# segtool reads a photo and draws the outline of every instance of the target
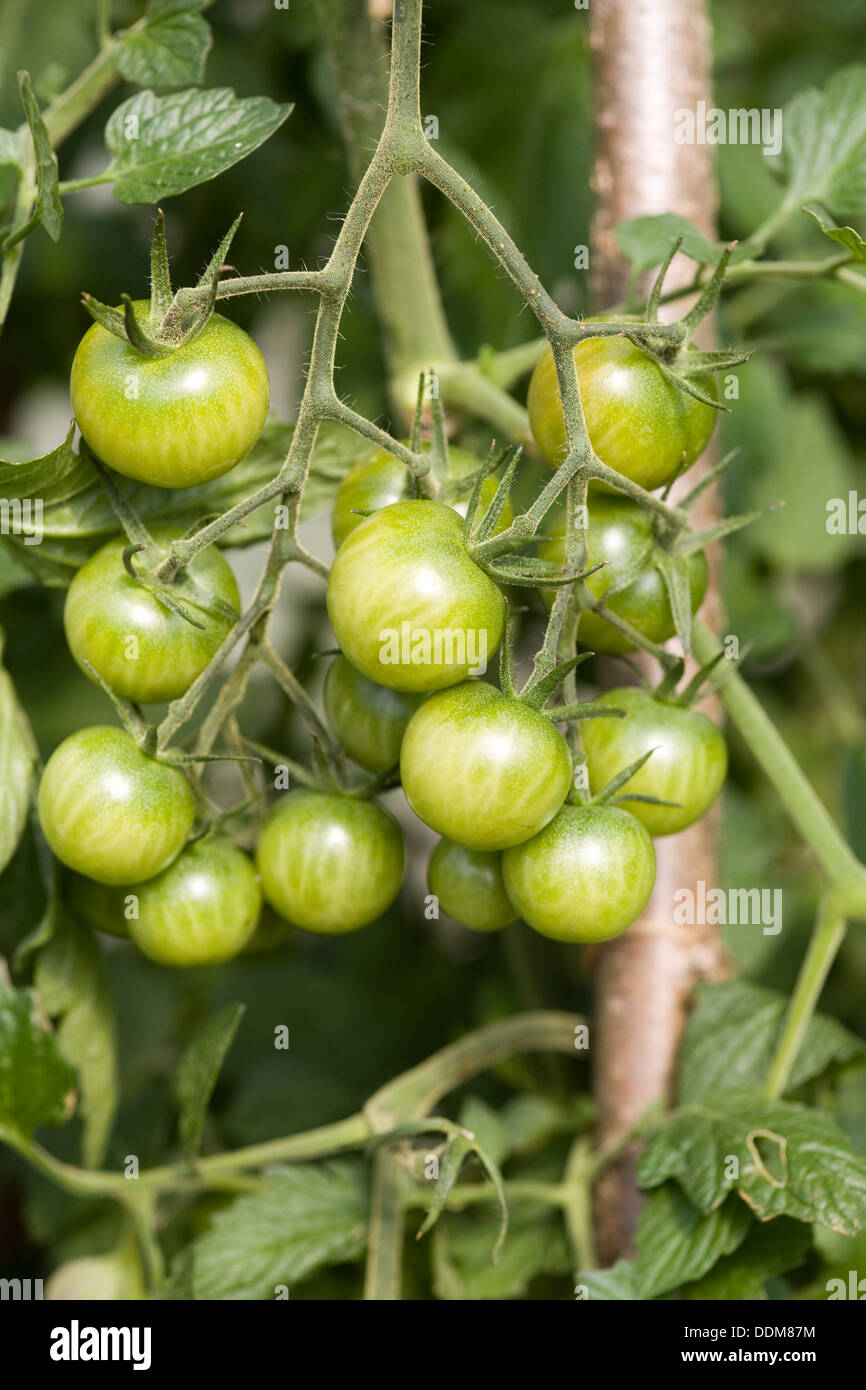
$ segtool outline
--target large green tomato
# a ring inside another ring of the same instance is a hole
[[[470,849],[452,840],[440,839],[431,856],[428,871],[429,891],[436,896],[440,907],[451,917],[471,929],[484,932],[496,931],[515,920],[517,914],[505,891],[500,853]]]
[[[594,599],[602,599],[613,590],[606,606],[649,640],[661,644],[673,636],[675,628],[668,592],[661,572],[654,562],[652,523],[649,513],[635,501],[613,493],[594,491],[591,495],[588,509],[587,554],[589,566],[604,562],[604,567],[589,576],[585,584]],[[634,650],[634,645],[599,614],[586,610],[581,614],[579,632],[582,645],[599,653],[615,655]],[[697,612],[706,591],[708,576],[706,558],[701,550],[688,556],[692,611]],[[565,522],[559,522],[551,533],[551,539],[539,548],[539,557],[563,567],[565,559]],[[644,566],[630,584],[619,587],[642,561]],[[547,589],[541,593],[549,608],[553,603],[554,591]]]
[[[364,455],[348,472],[337,490],[332,513],[332,531],[335,547],[339,548],[343,541],[365,519],[360,513],[376,511],[407,498],[411,478],[405,466],[383,449],[375,448]],[[449,477],[455,482],[476,474],[482,466],[482,460],[468,451],[455,446],[448,446]],[[482,484],[480,508],[482,513],[492,500],[499,480],[489,475]],[[510,503],[506,503],[493,534],[506,529],[513,519]],[[465,516],[471,487],[466,495],[451,505],[461,516]],[[430,445],[422,445],[422,452],[429,452]]]
[[[67,866],[106,885],[133,884],[153,877],[175,859],[188,839],[195,816],[194,794],[180,769],[146,756],[127,732],[114,726],[96,726],[77,731],[57,747],[44,769],[38,793],[38,813],[42,830],[54,854]]]
[[[574,348],[581,399],[590,440],[597,457],[611,468],[651,491],[666,484],[684,463],[688,467],[699,457],[709,440],[715,424],[715,409],[683,392],[666,379],[656,361],[628,340],[618,337],[586,339]],[[549,347],[538,361],[531,378],[527,402],[532,431],[542,453],[552,467],[558,467],[566,458],[566,438],[554,357]],[[711,376],[695,377],[695,384],[712,397],[716,387]]]
[[[226,838],[208,837],[190,845],[166,870],[130,891],[139,901],[128,923],[130,936],[145,956],[160,964],[177,967],[191,967],[222,963],[236,956],[252,938],[258,922],[262,898],[255,870],[250,858]]]
[[[443,835],[473,849],[498,850],[527,840],[552,819],[570,790],[573,772],[571,756],[565,739],[548,717],[484,682],[468,682],[430,697],[412,717],[403,740],[400,761],[401,780],[409,804],[421,820]]]
[[[261,829],[255,857],[266,899],[289,923],[318,934],[341,934],[353,931],[380,917],[396,898],[402,879],[405,857],[402,833],[393,818],[377,804],[344,795],[305,790],[290,791],[273,808]]]
[[[503,874],[507,894],[525,921],[543,936],[575,944],[607,940],[623,932],[641,915],[649,900],[655,882],[656,862],[652,841],[643,825],[625,810],[612,805],[580,806],[566,804],[538,836],[503,853]]]
[[[215,313],[200,333],[167,355],[149,358],[98,324],[91,326],[79,345],[72,364],[70,388],[74,415],[86,442],[100,459],[121,474],[159,487],[176,488],[200,485],[226,473],[250,450],[263,429],[269,404],[269,381],[264,359],[252,339],[231,321]],[[134,304],[135,316],[144,324],[148,320],[149,303],[142,300]]]
[[[502,638],[505,619],[505,599],[497,586],[471,558],[462,540],[461,519],[450,507],[420,498],[394,504],[368,518],[350,534],[337,553],[328,581],[327,602],[331,622],[341,649],[350,662],[374,683],[403,691],[430,691],[457,684],[471,674],[480,674]]]
[[[650,749],[654,750],[646,763],[623,787],[619,796],[646,795],[677,803],[669,807],[634,801],[627,805],[653,836],[673,834],[692,824],[705,813],[723,786],[728,764],[726,743],[717,725],[703,714],[657,698],[642,689],[629,687],[605,692],[600,702],[626,710],[627,718],[589,720],[582,725],[582,737],[591,787],[595,792]]]
[[[370,771],[382,774],[397,765],[403,736],[409,721],[426,696],[399,691],[375,684],[364,676],[342,656],[338,656],[329,669],[324,686],[324,702],[330,725],[342,745],[353,759]]]
[[[129,576],[121,558],[128,542],[121,536],[99,549],[76,574],[68,591],[64,613],[66,636],[70,649],[78,664],[88,663],[121,698],[132,701],[161,702],[181,697],[214,656],[231,625],[227,618],[192,604],[185,605],[198,626],[182,618]],[[196,555],[186,571],[207,594],[237,609],[240,602],[237,585],[230,567],[219,551],[212,546]],[[184,534],[180,528],[160,526],[150,532],[157,547],[164,550]]]

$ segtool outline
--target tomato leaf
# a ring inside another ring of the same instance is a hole
[[[616,228],[616,238],[619,248],[637,271],[644,271],[659,265],[664,261],[672,245],[681,235],[683,239],[680,249],[684,255],[702,265],[716,265],[726,248],[726,243],[710,240],[685,218],[673,213],[641,216],[625,220]],[[731,257],[731,263],[745,259],[749,253],[737,247]]]
[[[125,79],[140,86],[175,87],[199,83],[203,78],[206,59],[212,45],[211,28],[202,16],[205,0],[150,0],[146,11],[144,28],[132,28],[124,37],[117,56],[118,69]]]
[[[754,1091],[717,1092],[712,1098],[685,1107],[671,1115],[649,1139],[636,1169],[640,1186],[655,1187],[673,1177],[691,1202],[706,1213],[720,1206],[730,1192],[737,1191],[761,1220],[784,1214],[804,1222],[821,1224],[846,1234],[856,1233],[866,1222],[866,1159],[850,1150],[844,1135],[829,1114],[789,1102],[769,1099]]]
[[[640,1301],[640,1296],[637,1290],[635,1275],[635,1261],[631,1259],[621,1259],[609,1268],[579,1273],[578,1283],[585,1287],[590,1301]]]
[[[175,1078],[175,1095],[181,1107],[179,1133],[182,1149],[190,1160],[194,1159],[199,1150],[207,1108],[221,1069],[245,1010],[244,1003],[231,1003],[210,1018],[185,1051],[179,1062]]]
[[[289,1291],[322,1266],[356,1260],[365,1247],[368,1197],[365,1169],[361,1163],[343,1160],[326,1163],[299,1163],[274,1169],[264,1178],[259,1191],[238,1197],[228,1209],[214,1216],[211,1229],[192,1246],[192,1283],[197,1300],[232,1300],[273,1299],[277,1286],[287,1286]]]
[[[547,1216],[537,1205],[521,1204],[510,1225],[509,1234],[496,1265],[491,1266],[490,1249],[496,1238],[497,1223],[491,1213],[446,1214],[437,1226],[433,1236],[433,1276],[435,1297],[447,1301],[486,1301],[519,1298],[526,1294],[533,1279],[543,1275],[561,1276],[569,1274],[571,1258],[561,1221]]]
[[[766,1075],[776,1047],[788,1003],[785,995],[744,981],[698,986],[696,1006],[689,1020],[681,1047],[679,1069],[679,1102],[685,1105],[702,1100],[732,1086],[759,1087]],[[792,1069],[788,1089],[793,1091],[812,1078],[823,1075],[833,1064],[845,1063],[864,1055],[866,1044],[833,1019],[819,1014],[811,1019]]]
[[[118,1085],[114,1012],[107,985],[101,951],[92,931],[60,907],[55,913],[53,934],[36,959],[35,984],[48,1015],[57,1020],[57,1042],[64,1060],[77,1071],[80,1087],[79,1112],[83,1121],[82,1158],[86,1167],[98,1167],[103,1160],[118,1100]]]
[[[86,457],[72,452],[72,430],[62,445],[44,457],[20,463],[0,463],[0,492],[9,499],[41,501],[41,544],[27,545],[24,525],[34,513],[21,510],[22,532],[2,536],[3,542],[29,575],[48,586],[65,587],[92,552],[120,531],[118,521],[94,464]],[[228,473],[208,484],[187,489],[160,489],[115,476],[115,486],[145,524],[174,524],[187,529],[198,524],[204,517],[223,514],[273,478],[283,463],[291,442],[293,425],[270,420],[252,450]],[[343,475],[367,448],[366,441],[340,425],[327,422],[320,427],[302,506],[302,517],[312,517],[330,505]],[[222,547],[245,547],[268,537],[275,526],[275,502],[254,513],[219,539]],[[10,586],[16,582],[15,574],[9,576]]]
[[[702,1278],[680,1289],[680,1297],[691,1300],[751,1300],[761,1298],[766,1281],[799,1267],[812,1244],[812,1232],[809,1227],[788,1218],[781,1217],[768,1224],[753,1224],[742,1244],[731,1254],[724,1257]]]
[[[826,236],[849,252],[855,262],[862,264],[866,263],[866,244],[854,228],[849,226],[839,227],[828,216],[819,205],[806,205],[803,209],[812,219]]]
[[[27,717],[17,698],[11,678],[4,668],[0,666],[0,873],[7,866],[15,851],[25,827],[34,783],[38,754]]]
[[[693,1207],[674,1184],[668,1183],[652,1194],[643,1207],[635,1234],[636,1253],[634,1276],[639,1298],[652,1299],[706,1274],[721,1257],[728,1255],[743,1243],[753,1222],[747,1206],[736,1198],[730,1199],[717,1209],[705,1215]]]
[[[106,125],[105,140],[113,159],[106,173],[113,179],[116,198],[127,204],[148,203],[179,194],[220,174],[258,148],[285,121],[293,107],[288,104],[278,104],[265,97],[238,99],[231,88],[190,89],[161,97],[146,89],[128,100],[115,110]]]
[[[63,223],[63,207],[59,192],[59,180],[57,159],[33,92],[29,73],[23,71],[19,76],[19,90],[36,157],[37,201],[39,220],[52,240],[59,241]]]
[[[866,211],[866,64],[853,64],[835,72],[822,91],[812,88],[804,89],[795,95],[783,112],[784,139],[779,154],[768,157],[769,168],[788,186],[784,201],[789,208],[816,201],[835,215],[857,214]]]
[[[36,1001],[30,991],[17,991],[12,987],[4,964],[0,961],[0,1133],[5,1130],[27,1139],[39,1125],[63,1123],[70,1114],[75,1085],[75,1073],[61,1055],[56,1037],[38,1013]]]

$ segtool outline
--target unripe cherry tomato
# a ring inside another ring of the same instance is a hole
[[[607,607],[648,639],[660,645],[673,636],[675,628],[668,592],[661,572],[654,563],[652,523],[648,512],[632,499],[607,492],[592,490],[588,504],[587,561],[589,566],[604,562],[604,567],[591,574],[585,582],[590,594],[597,599],[606,598]],[[585,610],[580,617],[579,634],[581,645],[599,653],[617,655],[634,650],[634,645],[600,614]],[[706,558],[701,550],[688,556],[689,579],[693,613],[697,611],[706,591],[708,576]],[[551,539],[539,547],[539,557],[562,566],[565,560],[565,524],[561,520],[551,532]],[[645,565],[631,583],[618,587],[643,559]],[[542,595],[548,607],[552,606],[555,590],[544,589]]]
[[[400,762],[401,778],[406,797],[417,816],[439,833],[473,849],[496,850],[522,842],[535,834],[556,814],[572,784],[572,761],[566,740],[547,716],[482,681],[472,681],[431,696],[412,717],[403,740]]]
[[[591,788],[597,792],[618,773],[651,749],[655,750],[641,769],[626,783],[618,795],[640,794],[675,802],[677,806],[660,806],[637,801],[624,803],[655,837],[676,833],[702,817],[721,790],[727,771],[728,760],[726,742],[716,723],[699,712],[657,698],[645,690],[629,687],[605,692],[600,702],[626,710],[626,719],[596,719],[584,722],[582,736]]]
[[[201,485],[226,473],[248,452],[263,430],[269,403],[269,380],[263,357],[252,339],[235,323],[215,313],[203,329],[183,345],[163,356],[147,357],[99,324],[93,324],[81,340],[73,361],[70,386],[74,415],[86,442],[102,461],[123,475],[158,487],[177,488]],[[133,305],[137,319],[145,325],[149,315],[150,304],[142,299]]]
[[[218,836],[209,836],[188,846],[163,872],[132,890],[138,899],[138,911],[129,920],[129,934],[145,956],[160,964],[176,967],[192,967],[222,963],[236,956],[251,940],[259,918],[262,897],[252,860],[229,840]]]
[[[403,736],[409,721],[426,696],[399,691],[375,684],[357,670],[342,656],[338,656],[331,665],[325,680],[324,701],[330,725],[342,745],[353,759],[369,771],[382,774],[397,765]]]
[[[76,574],[68,590],[64,613],[64,624],[69,647],[78,664],[87,662],[122,699],[155,703],[180,698],[206,667],[232,626],[227,617],[181,600],[197,626],[184,619],[129,576],[121,558],[128,542],[121,536],[99,549]],[[240,603],[236,579],[223,555],[213,545],[196,555],[186,570],[204,592],[237,609]],[[160,526],[151,531],[155,545],[163,550],[184,535],[180,528]]]
[[[455,920],[476,931],[489,932],[496,931],[515,920],[517,914],[505,891],[500,853],[470,849],[454,841],[442,838],[434,848],[428,868],[428,885],[430,892],[437,897],[440,907]]]
[[[344,795],[304,789],[287,793],[271,811],[260,832],[255,855],[266,900],[290,923],[313,933],[340,934],[354,931],[381,916],[397,896],[402,880],[405,856],[402,833],[393,818],[378,804]]]
[[[683,465],[690,466],[704,450],[714,429],[716,410],[682,391],[666,379],[656,361],[629,340],[621,337],[599,337],[585,340],[574,348],[581,400],[590,441],[598,458],[610,467],[650,491],[665,485]],[[553,352],[547,347],[532,373],[527,402],[532,432],[545,459],[556,469],[566,458],[566,436]],[[695,386],[713,397],[716,385],[710,376],[695,377]]]
[[[373,448],[350,469],[337,490],[332,513],[332,531],[335,547],[339,547],[346,538],[365,518],[359,513],[376,511],[406,498],[410,488],[410,476],[405,466],[383,449]],[[483,461],[472,453],[457,446],[448,446],[449,478],[456,483],[477,473],[483,465]],[[497,479],[489,475],[482,485],[479,511],[481,515],[492,499],[497,487]],[[493,534],[505,529],[514,520],[510,503],[506,503]],[[465,517],[471,490],[470,485],[464,496],[452,504],[454,510]],[[422,445],[422,452],[429,452],[430,445]]]
[[[503,636],[506,603],[499,588],[472,559],[463,543],[460,517],[449,507],[423,498],[390,505],[364,521],[341,545],[331,570],[327,590],[328,614],[341,649],[350,662],[374,683],[405,691],[429,691],[453,685],[484,669]]]
[[[195,804],[190,785],[179,769],[145,755],[127,732],[112,726],[93,726],[74,733],[58,746],[48,761],[40,783],[37,802],[40,824],[53,853],[68,867],[105,885],[135,884],[156,875],[179,854],[187,840],[194,821]]]
[[[507,894],[525,921],[540,934],[567,943],[584,943],[607,940],[622,933],[641,915],[649,900],[655,882],[656,860],[652,842],[644,826],[627,811],[612,805],[575,806],[567,803],[536,837],[503,853],[503,875]]]

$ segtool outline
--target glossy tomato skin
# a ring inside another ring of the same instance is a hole
[[[594,451],[603,463],[650,491],[661,487],[673,477],[684,459],[688,467],[699,457],[709,440],[715,424],[715,409],[679,390],[664,377],[657,363],[625,337],[589,338],[574,348],[585,420]],[[527,402],[533,435],[549,465],[556,468],[566,459],[566,441],[557,376],[552,351],[548,348],[539,360],[531,378]],[[715,385],[711,377],[695,377],[695,384],[708,395],[715,395]]]
[[[622,933],[641,915],[649,900],[655,880],[656,860],[651,838],[642,824],[621,807],[606,805],[575,806],[567,803],[536,837],[503,853],[503,875],[507,893],[525,922],[542,935],[568,943],[584,943],[607,940]]]
[[[484,668],[501,641],[505,619],[505,600],[499,588],[472,560],[463,542],[460,517],[448,506],[420,498],[397,503],[368,518],[350,534],[337,553],[328,582],[327,607],[336,638],[346,658],[373,683],[408,692],[430,691],[453,685]]]
[[[438,899],[440,908],[456,921],[473,930],[484,932],[496,931],[514,921],[517,914],[505,890],[502,872],[501,855],[495,852],[470,849],[454,841],[442,838],[434,848],[428,868],[428,888]]]
[[[403,736],[409,721],[426,696],[399,691],[373,684],[342,656],[338,656],[329,669],[324,686],[324,703],[330,725],[343,747],[355,761],[371,772],[384,773],[397,765]]]
[[[63,615],[68,646],[79,665],[87,662],[122,699],[155,703],[181,697],[215,654],[232,625],[226,617],[194,605],[187,605],[198,626],[188,622],[130,577],[121,558],[128,543],[124,536],[109,542],[94,554],[76,574],[68,591]],[[202,590],[237,610],[241,599],[229,564],[213,545],[195,556],[187,571]],[[163,550],[184,534],[179,527],[157,526],[150,531],[156,546]]]
[[[38,793],[38,815],[43,832],[56,857],[73,870],[106,885],[135,884],[156,875],[180,853],[192,828],[195,812],[193,793],[182,771],[145,755],[126,731],[110,726],[95,726],[77,731],[57,747],[44,769]]]
[[[715,723],[697,711],[656,699],[650,692],[631,687],[605,692],[601,702],[627,710],[627,718],[590,720],[581,727],[591,788],[598,792],[615,775],[652,748],[656,751],[618,794],[625,798],[631,793],[647,795],[678,803],[674,808],[633,801],[624,803],[655,837],[674,833],[685,828],[703,816],[720,791],[727,773],[728,757],[725,739]]]
[[[412,496],[410,474],[399,461],[382,449],[374,448],[362,457],[348,472],[338,488],[332,512],[332,532],[335,548],[339,547],[346,538],[365,518],[360,513],[378,510]],[[483,461],[468,451],[455,446],[448,446],[448,460],[451,480],[456,483],[477,473],[483,465]],[[496,490],[498,480],[490,475],[482,484],[480,508],[482,512],[489,504]],[[513,519],[510,503],[506,503],[493,534],[505,529]],[[471,486],[466,495],[451,504],[454,510],[465,517]],[[429,445],[424,445],[421,452],[429,452]]]
[[[645,509],[632,499],[599,490],[591,494],[588,507],[587,552],[589,566],[604,562],[604,567],[588,577],[586,585],[593,598],[601,599],[612,590],[606,606],[649,640],[661,644],[674,635],[675,628],[668,592],[661,572],[653,563],[653,543],[651,518]],[[602,654],[617,655],[634,650],[634,645],[599,614],[587,611],[581,614],[579,630],[581,645]],[[697,611],[706,592],[708,577],[707,563],[702,550],[688,556],[689,580],[693,613]],[[552,531],[550,540],[539,548],[540,558],[562,566],[565,560],[565,525],[561,521]],[[636,578],[624,587],[619,587],[643,557],[647,563]],[[552,606],[555,590],[545,589],[542,595],[548,607]]]
[[[130,936],[145,956],[159,964],[175,967],[194,967],[222,963],[236,956],[250,941],[256,928],[263,900],[252,860],[225,837],[209,836],[188,846],[163,872],[132,890],[138,899],[137,912],[129,921]]]
[[[124,340],[95,323],[84,336],[73,359],[70,387],[74,415],[86,442],[99,458],[122,475],[160,487],[176,488],[200,485],[226,473],[249,451],[263,429],[269,404],[269,380],[264,360],[252,339],[231,321],[215,313],[200,333],[176,350],[162,357],[145,357]],[[135,302],[136,318],[145,323],[150,309],[147,301]]]
[[[380,917],[396,898],[402,880],[405,858],[402,834],[395,820],[376,803],[347,796],[304,789],[290,792],[272,809],[261,830],[255,855],[266,900],[291,924],[317,934],[334,935],[353,931]]]
[[[499,850],[531,838],[554,816],[571,788],[573,770],[568,744],[548,717],[484,682],[472,681],[431,696],[412,718],[404,736],[400,761],[401,780],[408,802],[419,818],[440,834],[472,849]]]

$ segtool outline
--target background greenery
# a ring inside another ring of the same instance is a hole
[[[210,971],[168,972],[109,942],[106,963],[119,1024],[122,1096],[105,1165],[118,1168],[130,1152],[149,1165],[173,1152],[176,1116],[167,1099],[167,1082],[194,1028],[227,1000],[248,1005],[215,1093],[204,1146],[226,1148],[328,1122],[356,1110],[375,1087],[466,1029],[529,1006],[587,1010],[591,1003],[591,958],[515,929],[488,940],[422,917],[418,874],[384,921],[342,941],[298,939],[275,953]],[[740,372],[741,400],[725,424],[725,443],[741,450],[726,482],[728,509],[739,512],[785,496],[784,524],[760,523],[728,544],[725,582],[728,630],[750,645],[748,677],[861,858],[866,852],[866,555],[863,537],[829,538],[823,499],[866,489],[866,298],[835,285],[741,287],[725,300],[721,337],[764,349]],[[476,184],[565,310],[587,310],[586,276],[572,268],[573,246],[589,241],[592,90],[585,19],[558,0],[435,0],[427,14],[423,109],[440,117],[440,149]],[[208,16],[215,30],[207,83],[297,104],[279,135],[218,179],[165,202],[176,282],[190,283],[237,210],[247,213],[231,254],[245,274],[273,268],[275,245],[288,246],[291,268],[319,264],[351,191],[311,0],[276,14],[269,0],[222,0]],[[77,296],[85,287],[107,304],[144,291],[152,210],[121,205],[100,187],[69,198],[59,249],[40,231],[30,241],[0,350],[0,430],[11,458],[58,444],[68,422],[66,382],[73,351],[88,322]],[[866,16],[858,0],[755,5],[729,0],[713,5],[718,105],[779,107],[804,84],[819,84],[864,47]],[[724,804],[724,883],[782,887],[786,928],[774,938],[746,926],[727,931],[728,943],[749,980],[788,992],[799,966],[820,887],[808,851],[794,835],[775,797],[734,735],[733,769]],[[448,1215],[433,1243],[411,1251],[406,1296],[570,1297],[567,1251],[560,1228],[519,1207],[506,1253],[492,1274],[485,1221]],[[44,757],[74,728],[114,717],[106,699],[76,671],[62,637],[62,592],[24,586],[8,558],[0,570],[5,656]],[[116,1237],[114,1208],[67,1197],[2,1150],[0,1216],[5,1274],[36,1275],[75,1255],[110,1248]],[[518,300],[456,213],[428,189],[423,194],[447,312],[460,352],[519,344],[535,331]],[[0,7],[0,125],[19,123],[16,69],[29,67],[42,105],[94,52],[95,2],[5,0]],[[575,1089],[588,1090],[586,1066],[521,1060],[473,1087],[475,1127],[507,1099],[540,1097],[545,1113],[515,1146],[527,1174],[544,1178],[562,1170]],[[270,366],[276,412],[288,419],[298,397],[312,320],[310,301],[236,299],[229,312],[262,342]],[[368,276],[360,276],[343,324],[341,390],[368,417],[386,413],[380,342]],[[778,199],[777,187],[755,147],[719,148],[722,236],[744,235]],[[319,680],[314,652],[328,643],[315,586],[289,576],[278,631],[303,680]],[[28,836],[0,883],[5,951],[33,929],[41,913],[34,840]],[[862,1033],[866,938],[853,929],[830,979],[821,1009]],[[289,709],[255,683],[244,714],[251,735],[289,752],[297,735]],[[104,117],[126,93],[122,88],[71,137],[64,150],[64,178],[83,176],[100,166]],[[866,1073],[851,1067],[840,1092],[840,1118],[861,1152],[866,1152]],[[220,1197],[177,1206],[165,1233],[169,1251],[206,1229]],[[292,1298],[354,1297],[358,1275],[348,1262],[302,1283]],[[791,256],[825,254],[822,234],[804,216],[787,227],[778,249]],[[780,1297],[820,1279],[820,1256],[812,1254],[789,1283],[769,1286]],[[77,1122],[50,1135],[54,1152],[76,1154]],[[277,1022],[292,1032],[288,1054],[272,1048]],[[241,575],[254,572],[256,554],[242,553]],[[327,544],[321,524],[310,544]]]

